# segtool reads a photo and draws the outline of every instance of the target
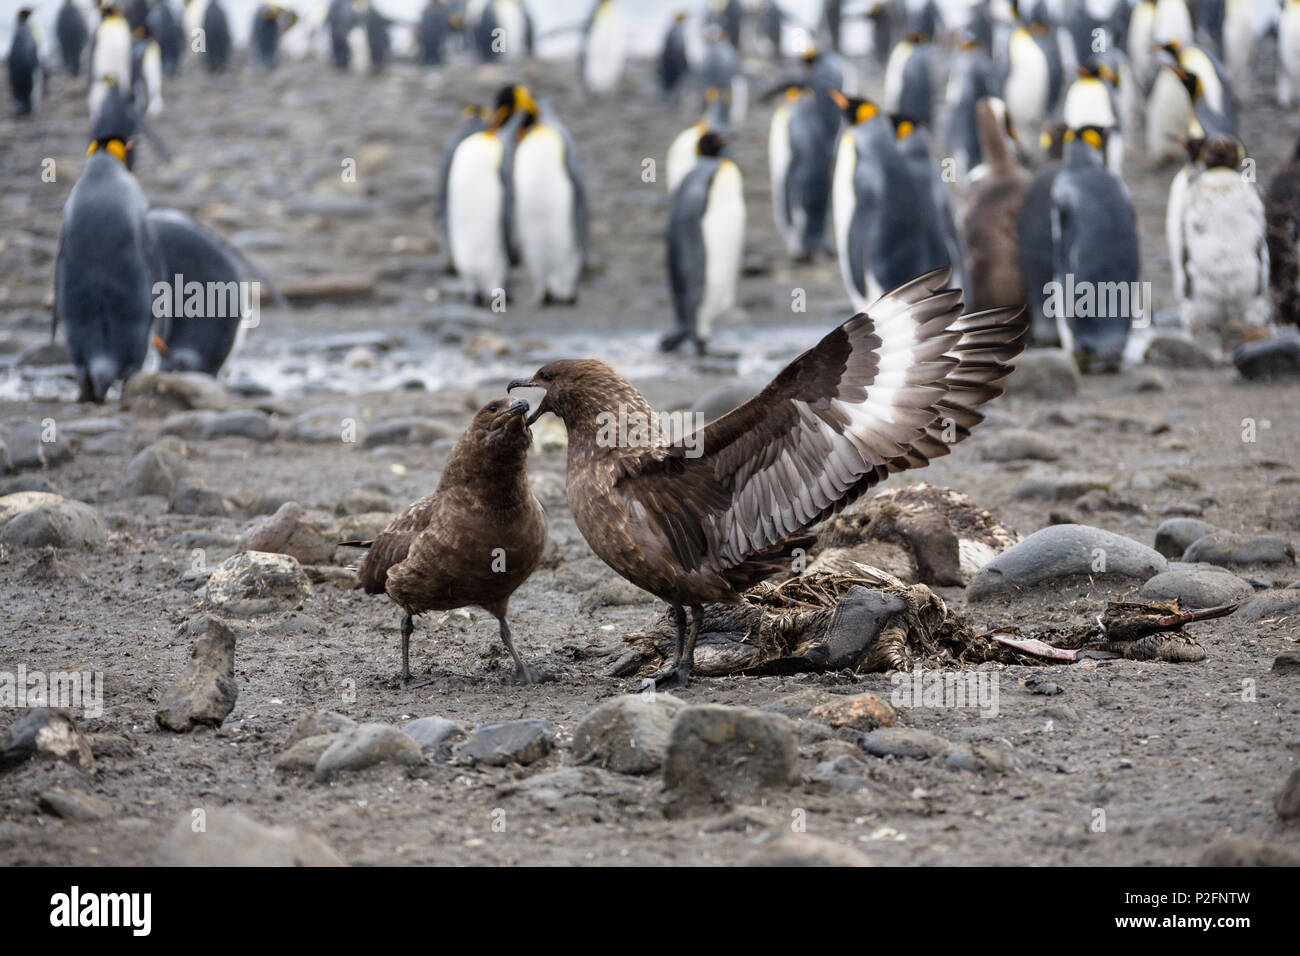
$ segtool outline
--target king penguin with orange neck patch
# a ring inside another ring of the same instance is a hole
[[[512,220],[522,261],[529,274],[538,304],[576,304],[578,282],[586,260],[587,232],[587,210],[586,193],[571,136],[550,109],[537,105],[522,112],[511,167]]]
[[[164,277],[148,215],[148,202],[126,163],[131,145],[128,131],[100,128],[91,143],[82,172],[66,202],[56,262],[55,332],[61,322],[79,386],[78,400],[102,403],[113,384],[126,381],[142,368],[148,354],[153,316],[153,284]]]
[[[660,342],[662,351],[672,352],[689,339],[693,342],[698,355],[704,356],[714,321],[734,307],[744,244],[745,214],[742,176],[737,165],[723,154],[726,140],[714,130],[700,136],[697,162],[672,194],[667,240],[670,282],[677,327]]]
[[[512,263],[513,230],[511,192],[511,165],[519,122],[513,118],[523,112],[536,113],[536,104],[527,88],[513,84],[499,90],[484,128],[466,135],[453,147],[444,191],[448,250],[455,272],[463,279],[467,296],[477,304],[487,305],[505,297],[509,270]]]

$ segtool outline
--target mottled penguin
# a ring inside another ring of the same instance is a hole
[[[742,173],[732,160],[722,155],[726,143],[719,134],[710,130],[699,139],[699,159],[672,196],[667,237],[668,268],[677,327],[659,343],[664,351],[673,351],[689,339],[694,343],[697,354],[704,354],[714,321],[733,307],[744,247],[745,211]]]
[[[1264,205],[1254,184],[1240,174],[1246,151],[1237,140],[1224,136],[1207,137],[1200,150],[1200,170],[1188,181],[1182,207],[1180,255],[1172,266],[1182,274],[1179,308],[1183,323],[1195,333],[1213,333],[1227,352],[1245,340],[1267,333],[1272,311],[1268,293],[1269,263]]]

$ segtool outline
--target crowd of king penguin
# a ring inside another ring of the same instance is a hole
[[[1224,352],[1300,323],[1300,144],[1282,169],[1258,170],[1238,124],[1243,102],[1266,97],[1289,109],[1300,95],[1300,0],[864,0],[860,2],[698,0],[664,4],[649,90],[681,132],[644,150],[665,162],[653,179],[667,194],[660,226],[668,302],[658,343],[662,352],[705,357],[719,325],[740,321],[737,290],[752,232],[768,229],[792,269],[837,269],[851,308],[865,311],[879,295],[935,268],[950,267],[971,311],[1024,303],[1032,317],[1033,345],[1066,351],[1085,374],[1114,372],[1128,360],[1133,329],[1156,323],[1177,327]],[[85,104],[86,160],[66,201],[55,269],[53,327],[67,342],[81,399],[103,402],[113,388],[148,366],[220,374],[237,350],[241,315],[159,311],[154,285],[181,276],[205,283],[272,281],[213,229],[179,210],[153,207],[133,174],[139,144],[148,141],[150,162],[168,163],[166,87],[179,72],[275,71],[289,58],[364,76],[402,59],[453,76],[491,63],[505,82],[481,102],[463,101],[459,121],[434,132],[437,197],[429,225],[466,300],[498,310],[522,295],[538,308],[579,309],[602,197],[590,194],[583,168],[605,158],[571,134],[547,92],[516,74],[554,34],[573,34],[577,48],[569,81],[587,107],[620,123],[620,99],[631,95],[625,67],[634,48],[631,0],[577,3],[572,22],[540,32],[530,0],[435,0],[389,12],[381,0],[309,0],[236,5],[229,0],[52,0],[18,9],[11,26],[7,68],[14,115],[39,124],[52,73],[66,73]],[[1125,171],[1160,169],[1169,180],[1163,250],[1144,249]],[[1176,307],[1154,314],[1143,261],[1168,254]],[[767,169],[742,169],[731,148],[739,135],[764,138]],[[755,182],[770,183],[772,215],[753,222],[745,198]]]

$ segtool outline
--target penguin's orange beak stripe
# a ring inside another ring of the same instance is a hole
[[[169,348],[159,335],[155,334],[153,336],[152,343],[154,347],[160,354],[165,356],[169,354]]]
[[[105,148],[108,152],[121,162],[126,163],[128,145],[119,139],[111,139],[106,143]],[[93,155],[98,149],[100,144],[97,142],[92,142],[89,147],[86,155]]]

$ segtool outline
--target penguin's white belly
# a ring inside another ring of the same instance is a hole
[[[1187,135],[1193,112],[1189,95],[1175,74],[1170,69],[1160,69],[1147,102],[1147,151],[1151,158],[1158,159],[1179,155],[1183,151],[1178,142]]]
[[[192,49],[196,31],[202,30],[208,4],[208,0],[192,0],[184,6],[182,17],[182,27],[184,34],[184,41],[187,48]]]
[[[1151,53],[1152,31],[1154,24],[1154,9],[1147,4],[1139,3],[1133,10],[1130,20],[1127,38],[1127,52],[1135,77],[1144,88],[1149,82],[1154,69],[1154,59]]]
[[[498,26],[502,40],[502,58],[508,61],[517,61],[526,55],[526,23],[523,11],[518,4],[509,0],[498,0],[494,8]]]
[[[785,240],[788,248],[791,252],[797,251],[797,238],[794,234],[791,222],[786,213],[786,183],[791,157],[790,126],[790,111],[783,103],[777,109],[773,115],[769,133],[769,162],[774,220],[778,230]]]
[[[574,209],[574,189],[565,164],[565,145],[561,136],[551,127],[541,127],[531,131],[517,147],[513,161],[513,193],[516,213],[515,220],[522,255],[540,299],[545,292],[567,299],[574,295],[581,268],[582,256],[576,233]]]
[[[370,69],[370,50],[365,29],[361,26],[354,26],[347,36],[347,40],[350,51],[350,64],[353,71],[363,73]]]
[[[1189,298],[1243,304],[1265,291],[1267,284],[1267,266],[1261,267],[1261,249],[1265,233],[1264,209],[1257,191],[1234,170],[1214,169],[1205,172],[1188,185],[1183,209],[1182,230],[1188,287],[1185,291]]]
[[[589,90],[598,94],[606,94],[614,90],[621,78],[625,57],[626,34],[621,16],[614,8],[604,8],[597,13],[586,40],[584,82]]]
[[[748,82],[744,76],[736,75],[731,81],[731,103],[728,118],[730,124],[733,128],[743,124],[747,114],[748,100]]]
[[[898,110],[901,99],[906,65],[914,51],[913,44],[903,41],[896,44],[891,51],[886,66],[883,99],[884,109],[891,112]]]
[[[855,309],[862,312],[870,301],[859,293],[852,269],[849,242],[849,234],[856,206],[854,175],[857,161],[856,146],[850,133],[846,132],[841,135],[833,173],[832,192],[832,212],[837,251],[843,281]]]
[[[1063,119],[1068,128],[1077,129],[1090,125],[1102,128],[1110,128],[1116,126],[1116,119],[1109,92],[1102,81],[1093,79],[1080,79],[1071,84],[1067,92],[1063,107]]]
[[[1011,63],[1004,87],[1004,100],[1014,125],[1027,128],[1036,125],[1047,112],[1050,75],[1047,59],[1041,48],[1028,33],[1022,31],[1012,36],[1010,52]]]
[[[1153,41],[1160,46],[1175,43],[1182,47],[1192,43],[1193,33],[1191,17],[1186,0],[1158,0],[1156,7],[1152,31]]]
[[[486,133],[476,133],[463,140],[454,153],[448,177],[448,230],[451,256],[458,272],[465,280],[470,291],[492,296],[495,290],[504,288],[508,270],[508,263],[503,226],[505,192],[500,176],[503,148],[496,136]]]
[[[164,104],[162,93],[162,74],[160,49],[156,42],[151,41],[147,47],[142,58],[142,70],[148,101],[146,115],[157,116],[163,112]]]
[[[1251,55],[1253,51],[1254,35],[1253,10],[1251,0],[1228,0],[1223,27],[1223,53],[1225,65],[1236,84],[1244,84],[1249,76]]]
[[[115,77],[122,88],[128,86],[132,72],[131,38],[129,29],[124,18],[115,17],[100,25],[95,38],[92,67],[92,81],[98,81],[110,76]]]
[[[696,161],[698,144],[701,134],[701,127],[697,125],[683,130],[674,140],[668,151],[666,161],[667,171],[667,189],[670,195],[694,166]]]
[[[730,161],[723,161],[714,174],[701,224],[705,256],[705,278],[703,295],[697,314],[697,329],[701,339],[709,336],[714,320],[733,307],[743,251],[746,210],[743,197],[743,181],[738,167]]]

